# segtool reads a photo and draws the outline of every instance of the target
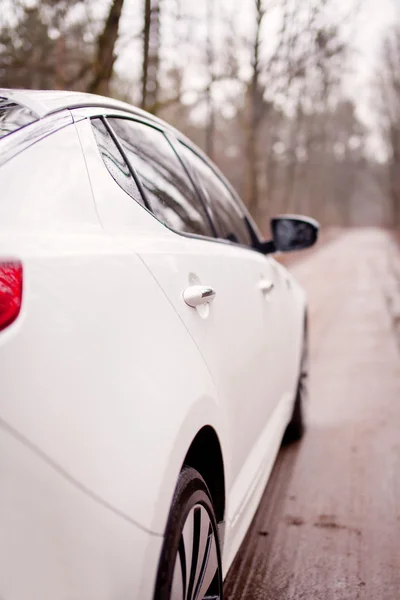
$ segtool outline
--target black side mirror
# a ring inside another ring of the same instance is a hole
[[[271,227],[273,238],[273,242],[276,251],[287,252],[303,249],[310,247],[316,242],[318,237],[319,225],[317,221],[313,219],[297,215],[282,215],[271,219]]]

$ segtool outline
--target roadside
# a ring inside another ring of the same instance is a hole
[[[400,347],[400,253],[390,235],[382,230],[349,230],[307,258],[291,265],[291,269],[308,291],[311,317],[311,376],[308,430],[303,441],[294,446],[282,448],[253,524],[228,575],[225,586],[225,600],[398,600],[400,596]]]

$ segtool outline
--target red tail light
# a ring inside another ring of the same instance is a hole
[[[22,299],[22,283],[23,277],[22,264],[18,261],[0,261],[0,331],[12,323],[17,317],[20,311]]]

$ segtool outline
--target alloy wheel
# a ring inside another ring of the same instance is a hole
[[[191,509],[188,514],[182,530],[174,568],[170,600],[220,600],[221,596],[220,584],[221,580],[220,566],[217,547],[216,532],[207,510],[202,504],[195,504]]]

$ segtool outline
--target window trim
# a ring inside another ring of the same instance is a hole
[[[243,215],[245,223],[249,231],[251,239],[256,241],[258,245],[262,243],[263,236],[254,221],[246,206],[230,182],[210,158],[193,144],[188,140],[182,137],[176,139],[190,150],[210,168],[216,176],[228,190],[233,198],[234,201]]]
[[[134,180],[137,187],[142,197],[145,206],[147,210],[151,210],[150,209],[147,198],[143,187],[141,182],[136,173],[132,167],[122,146],[119,141],[115,133],[105,117],[90,117],[90,123],[93,121],[98,119],[101,120],[121,155],[126,164],[131,175]],[[124,190],[129,196],[130,194]],[[96,143],[97,146],[97,140]],[[131,199],[134,200],[134,198]]]
[[[192,185],[198,199],[208,219],[210,226],[215,238],[219,238],[218,226],[213,217],[212,211],[210,213],[209,207],[206,202],[201,190],[197,184],[195,178],[192,173],[190,168],[185,162],[182,157],[177,150],[177,144],[174,143],[176,139],[170,132],[163,131],[164,135],[173,150],[179,161],[183,169],[186,173]]]
[[[171,231],[178,234],[188,236],[195,236],[195,238],[217,240],[217,230],[208,209],[199,192],[198,188],[195,184],[192,177],[181,158],[176,151],[175,147],[170,141],[168,133],[162,128],[146,122],[140,119],[119,116],[115,117],[107,115],[104,119],[108,129],[129,167],[131,172],[135,179],[144,200],[146,208],[154,218]],[[150,127],[160,132],[176,157],[181,168],[188,178],[193,187],[193,191],[199,203],[202,208],[207,222],[211,230],[215,237],[213,237],[187,232],[183,232],[175,229],[166,224],[157,217],[151,208],[151,204],[148,196],[133,165],[131,164],[118,139],[117,135],[113,129],[111,124],[106,120],[109,118],[115,118],[136,122],[142,125]]]
[[[263,237],[250,214],[245,205],[236,191],[232,186],[229,181],[212,161],[209,157],[183,136],[173,136],[173,139],[177,141],[177,145],[180,143],[195,154],[198,158],[208,165],[217,178],[221,181],[233,198],[243,215],[244,221],[249,233],[253,245],[251,246],[231,241],[220,237],[219,240],[237,247],[241,247],[253,250],[264,255],[266,254],[263,249]],[[201,188],[198,193],[203,194]]]
[[[207,156],[198,149],[191,141],[178,131],[161,123],[157,123],[149,119],[144,116],[126,112],[120,109],[115,109],[108,107],[99,107],[91,106],[89,107],[72,109],[71,112],[74,121],[78,121],[83,119],[104,118],[112,131],[112,127],[108,124],[107,119],[112,118],[119,118],[131,120],[154,128],[160,131],[167,137],[167,135],[175,142],[180,142],[186,146],[191,150],[210,167],[229,189],[242,210],[244,211],[245,219],[251,237],[254,242],[254,246],[250,246],[237,243],[218,237],[212,237],[191,233],[178,231],[173,229],[159,220],[148,207],[144,205],[140,206],[145,210],[161,225],[176,235],[199,240],[227,245],[230,247],[239,248],[266,256],[262,248],[262,238],[250,215],[235,191],[230,184],[228,180],[216,170],[216,168]],[[195,185],[196,192],[201,194],[201,190]],[[143,201],[146,202],[146,195],[144,191],[143,196]],[[127,161],[131,169],[130,161]]]
[[[251,245],[232,241],[223,237],[219,238],[236,246],[251,247],[249,248],[255,249],[257,239],[259,243],[259,237],[256,231],[253,229],[251,221],[249,220],[247,212],[242,202],[231,187],[215,168],[210,160],[206,160],[203,156],[189,145],[183,140],[177,138],[177,152],[179,155],[179,146],[181,145],[191,152],[208,167],[230,196],[231,200],[238,210],[242,217],[244,227],[247,231],[250,239]],[[214,220],[216,229],[220,229],[219,220],[213,208],[212,203],[206,201],[204,190],[200,179],[196,185],[197,186],[205,204],[210,207],[211,215]],[[188,169],[192,170],[192,166],[188,165]],[[197,176],[192,178],[197,180]]]

